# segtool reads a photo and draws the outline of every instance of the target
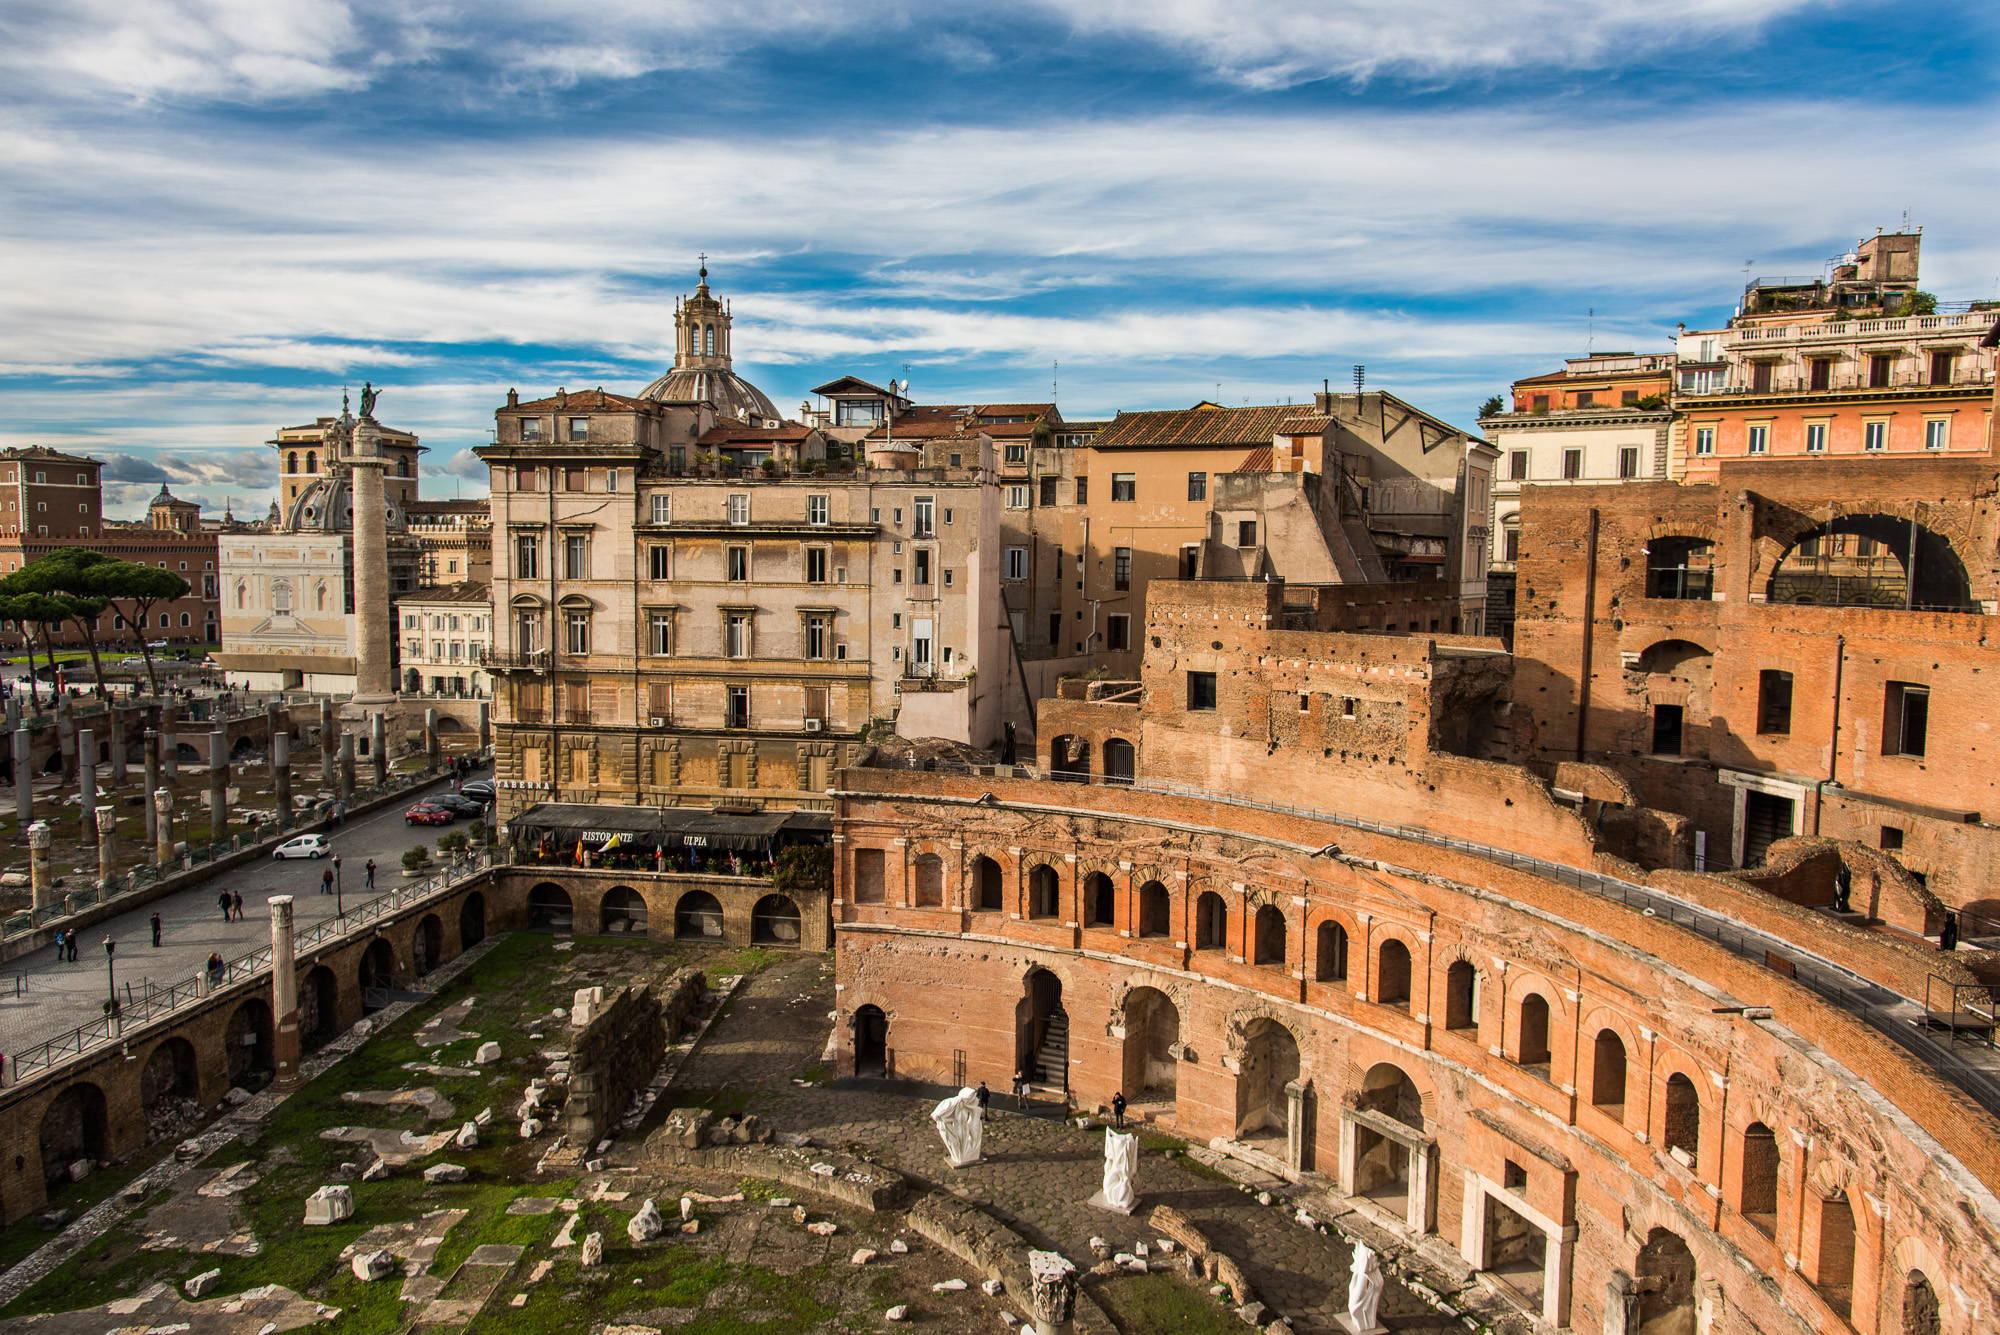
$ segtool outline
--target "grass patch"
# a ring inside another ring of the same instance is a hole
[[[670,1102],[675,1107],[696,1107],[708,1109],[719,1116],[739,1116],[753,1095],[749,1091],[684,1089],[671,1090],[669,1097],[662,1100],[662,1104]]]
[[[114,1169],[97,1172],[81,1183],[68,1184],[49,1198],[47,1209],[69,1209],[72,1219],[80,1217],[172,1153],[173,1143],[165,1141],[142,1150]],[[58,1236],[57,1232],[42,1232],[31,1216],[0,1232],[0,1271],[10,1268]]]
[[[1240,1318],[1212,1298],[1169,1274],[1155,1274],[1112,1277],[1096,1287],[1092,1293],[1123,1335],[1157,1335],[1161,1332],[1174,1332],[1178,1335],[1238,1335],[1244,1328]]]

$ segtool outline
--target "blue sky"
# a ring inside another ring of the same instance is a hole
[[[1467,427],[1485,395],[1583,352],[1594,307],[1596,348],[1664,349],[1675,325],[1726,318],[1745,271],[1808,273],[1876,227],[1925,226],[1924,285],[1949,301],[2000,293],[1994,6],[1790,0],[1094,0],[998,7],[854,0],[562,4],[540,0],[14,0],[0,11],[0,444],[46,443],[110,459],[112,514],[136,515],[161,481],[212,506],[260,513],[273,491],[270,430],[336,409],[343,386],[386,385],[380,415],[431,445],[426,495],[481,494],[485,474],[472,456],[507,388],[637,387],[671,362],[673,295],[690,289],[698,251],[736,313],[738,367],[786,410],[833,375],[910,376],[924,401],[1045,399],[1058,361],[1061,405],[1072,419],[1196,401],[1283,402],[1352,373]]]

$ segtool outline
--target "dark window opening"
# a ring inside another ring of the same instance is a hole
[[[1679,705],[1657,704],[1654,708],[1651,754],[1675,756],[1682,754],[1682,740],[1684,707]]]
[[[1912,683],[1889,682],[1885,691],[1884,754],[1917,757],[1926,756],[1929,701],[1929,687]]]
[[[1214,711],[1217,707],[1217,674],[1210,672],[1192,672],[1188,672],[1187,707],[1190,711]]]
[[[1712,591],[1714,550],[1712,541],[1692,538],[1662,538],[1649,543],[1647,550],[1646,597],[1659,599],[1710,600]]]
[[[1791,672],[1775,670],[1761,670],[1760,675],[1758,732],[1764,734],[1789,734],[1791,727],[1794,677]]]

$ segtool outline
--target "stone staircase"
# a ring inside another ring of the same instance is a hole
[[[1042,1041],[1035,1057],[1037,1084],[1055,1090],[1066,1089],[1069,1040],[1069,1026],[1066,1012],[1056,1011],[1046,1022]]]

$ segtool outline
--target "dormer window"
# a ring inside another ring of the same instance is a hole
[[[568,441],[573,442],[584,442],[589,440],[589,419],[585,417],[573,417],[568,420]]]
[[[538,441],[541,437],[541,420],[537,418],[524,418],[519,421],[520,431],[520,438],[524,441]]]
[[[858,400],[850,399],[836,400],[835,411],[835,425],[842,426],[880,425],[884,418],[884,401],[877,399]]]

